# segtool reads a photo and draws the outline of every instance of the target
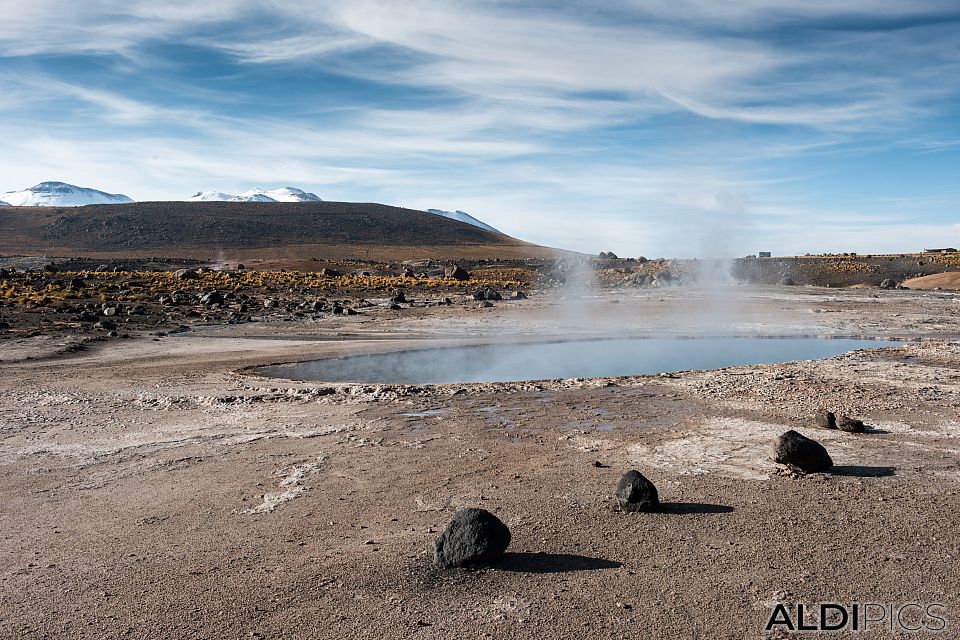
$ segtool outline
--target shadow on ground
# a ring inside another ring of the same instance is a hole
[[[619,568],[623,563],[598,558],[569,554],[514,552],[504,554],[500,569],[508,571],[544,574]]]
[[[671,502],[662,502],[659,509],[662,513],[683,515],[688,514],[706,514],[729,513],[734,511],[735,508],[725,505],[691,502],[687,503]]]
[[[896,467],[886,466],[872,466],[850,465],[836,465],[831,468],[830,472],[834,475],[860,477],[884,477],[894,475]]]

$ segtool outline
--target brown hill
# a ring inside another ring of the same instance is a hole
[[[911,289],[927,289],[960,290],[960,272],[948,272],[929,275],[905,280],[902,284]]]
[[[279,203],[185,202],[143,202],[128,204],[96,205],[73,208],[37,207],[0,207],[0,254],[126,257],[151,256],[197,258],[306,260],[315,257],[337,259],[492,258],[511,259],[548,256],[562,253],[430,213],[373,203],[324,202]]]

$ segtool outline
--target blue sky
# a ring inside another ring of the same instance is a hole
[[[756,252],[895,251],[960,243],[960,7],[955,0],[622,0],[595,2],[288,0],[128,1],[0,0],[0,192],[58,179],[146,200],[182,199],[200,190],[238,192],[254,187],[298,186],[329,200],[374,201],[417,208],[462,209],[518,238],[590,252],[610,249],[624,256],[737,255]]]

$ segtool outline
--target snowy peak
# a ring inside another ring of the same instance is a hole
[[[11,206],[10,204],[4,201],[0,201],[0,206]]]
[[[501,233],[499,230],[475,218],[462,210],[450,211],[435,209],[427,209],[426,211],[431,214],[438,215],[462,222],[496,233]]]
[[[255,193],[260,195],[264,195],[278,202],[305,202],[309,201],[318,202],[322,200],[315,194],[307,192],[295,187],[283,187],[274,190],[266,191],[257,189],[246,192],[243,195]]]
[[[273,190],[253,189],[234,195],[216,191],[199,192],[187,199],[189,201],[216,201],[239,202],[318,202],[322,200],[315,194],[293,187],[283,187]]]
[[[225,193],[214,191],[208,191],[204,192],[198,192],[186,200],[188,201],[229,201],[233,196]]]
[[[50,181],[41,183],[27,189],[0,194],[0,200],[12,206],[81,206],[93,204],[107,204],[130,203],[135,202],[124,194],[112,194],[94,189],[81,187],[62,182]]]

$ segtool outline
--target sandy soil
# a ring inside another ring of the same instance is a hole
[[[184,335],[103,342],[78,352],[40,337],[4,344],[0,365],[0,636],[20,638],[586,638],[759,638],[775,602],[943,602],[951,638],[960,626],[960,511],[960,344],[960,297],[937,292],[789,288],[669,290],[608,294],[574,302],[544,296],[487,309],[439,307],[392,315],[375,311],[322,323],[264,323],[198,330]],[[386,349],[549,336],[694,334],[701,333],[896,337],[924,340],[904,347],[864,350],[826,360],[643,377],[424,387],[330,385],[260,378],[249,370],[256,365]],[[440,572],[431,565],[430,544],[459,506],[481,506],[499,514],[514,537],[502,565],[486,570]],[[797,477],[767,459],[771,441],[789,427],[822,441],[838,464],[833,473]],[[611,508],[611,493],[621,473],[635,467],[654,481],[667,508],[659,514],[620,514]],[[862,417],[872,428],[863,435],[817,430],[810,417],[821,407]],[[893,637],[881,631],[857,637]]]

